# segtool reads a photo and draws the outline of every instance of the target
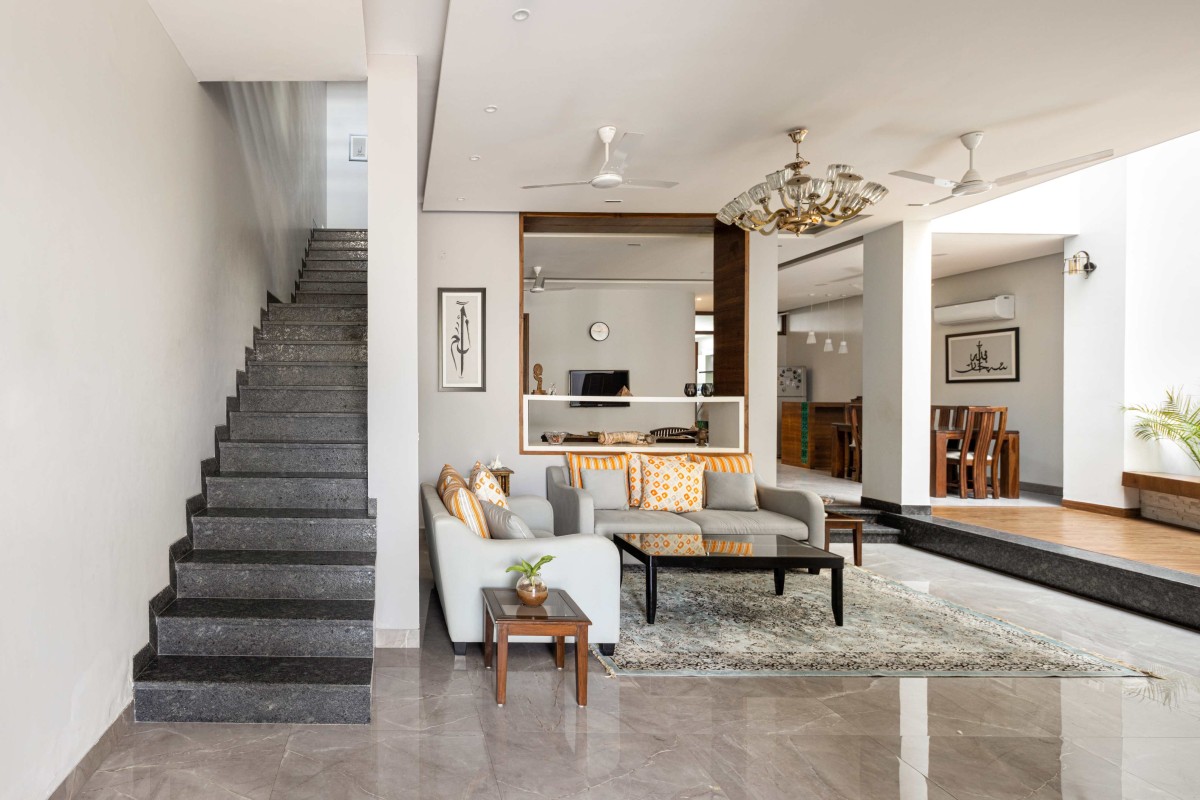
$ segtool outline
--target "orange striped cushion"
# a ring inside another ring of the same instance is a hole
[[[753,542],[739,542],[723,540],[704,540],[703,545],[705,550],[708,554],[719,555],[732,555],[748,557],[753,555]]]
[[[643,494],[641,508],[648,510],[667,511],[677,513],[683,513],[702,510],[704,463],[699,463],[666,459],[646,458],[643,464]]]
[[[622,538],[633,544],[644,552],[651,555],[704,555],[706,548],[700,533],[690,534],[671,534],[649,533],[647,534],[622,534]]]
[[[481,461],[477,461],[470,475],[469,486],[479,500],[490,502],[502,508],[508,509],[508,503],[498,480],[493,473],[484,466]]]
[[[685,461],[689,459],[686,455],[666,456],[654,456],[638,453],[629,453],[628,477],[629,489],[629,503],[631,508],[637,508],[641,506],[643,494],[642,478],[643,470],[643,465],[648,459],[656,463],[669,460],[676,461]]]
[[[572,453],[567,453],[566,457],[570,479],[570,486],[577,488],[582,488],[581,470],[586,469],[600,470],[611,469],[628,470],[629,454],[622,454],[610,456],[590,456]]]
[[[707,470],[718,472],[741,473],[754,473],[753,456],[749,454],[725,455],[712,455],[692,454],[691,459],[696,462],[705,463]]]
[[[466,488],[467,484],[461,475],[451,465],[445,464],[435,484],[439,497],[445,501],[445,496],[448,490],[453,486],[459,486]]]
[[[449,512],[465,523],[473,532],[483,538],[491,538],[480,502],[472,492],[464,486],[452,486],[447,492],[443,500]]]

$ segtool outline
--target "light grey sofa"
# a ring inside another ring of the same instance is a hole
[[[698,533],[710,535],[747,534],[778,534],[809,543],[821,549],[825,546],[825,507],[819,495],[805,490],[757,486],[759,511],[705,510],[681,514],[637,509],[622,510],[595,510],[592,498],[585,490],[570,486],[566,466],[547,467],[546,480],[547,497],[554,508],[554,533],[560,536],[575,533],[590,533],[608,536],[625,533]]]
[[[455,654],[465,654],[466,643],[483,641],[482,587],[514,586],[517,576],[504,570],[523,559],[533,561],[548,553],[556,558],[543,569],[548,586],[566,590],[590,619],[589,642],[599,645],[602,652],[611,654],[619,636],[620,596],[620,557],[613,542],[594,536],[555,536],[552,504],[540,497],[508,497],[510,509],[523,519],[535,533],[535,539],[482,539],[446,509],[433,485],[424,482],[420,488],[421,509],[432,570]],[[512,641],[549,641],[548,637],[513,637]]]

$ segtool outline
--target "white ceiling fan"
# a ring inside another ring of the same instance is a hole
[[[992,181],[986,180],[974,167],[974,153],[980,144],[984,135],[980,130],[960,135],[960,140],[969,153],[969,168],[958,181],[903,170],[891,172],[890,174],[950,189],[950,194],[937,200],[924,203],[908,203],[914,207],[925,207],[959,197],[981,194],[998,187],[1078,166],[1111,157],[1114,153],[1111,149],[1011,174]]]
[[[532,281],[532,285],[525,290],[531,293],[540,293],[548,291],[572,291],[574,287],[545,287],[546,277],[542,275],[542,266],[533,266],[533,279],[525,278],[526,283]]]
[[[616,128],[612,126],[604,126],[598,129],[598,134],[605,147],[605,160],[597,174],[590,179],[570,182],[523,186],[522,189],[533,189],[589,185],[597,189],[628,188],[669,189],[677,185],[677,182],[667,181],[626,179],[623,174],[630,158],[643,138],[641,133],[625,132],[610,154],[610,145],[616,135]]]

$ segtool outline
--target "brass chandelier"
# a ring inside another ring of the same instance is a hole
[[[815,178],[802,171],[811,163],[800,156],[799,148],[808,131],[802,128],[788,132],[788,136],[796,147],[795,160],[727,203],[716,216],[723,224],[734,224],[747,231],[757,231],[764,235],[786,231],[797,235],[819,226],[834,227],[856,216],[867,207],[880,201],[888,192],[887,188],[876,182],[863,180],[849,164],[829,164],[826,178]],[[782,207],[772,212],[770,207],[772,191],[777,193]]]

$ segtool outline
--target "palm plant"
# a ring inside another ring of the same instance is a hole
[[[1185,451],[1196,466],[1200,469],[1200,405],[1193,396],[1184,395],[1181,389],[1168,389],[1166,401],[1161,406],[1138,405],[1124,407],[1125,411],[1133,412],[1139,417],[1133,431],[1138,438],[1145,441],[1156,441],[1167,440],[1175,443]]]

